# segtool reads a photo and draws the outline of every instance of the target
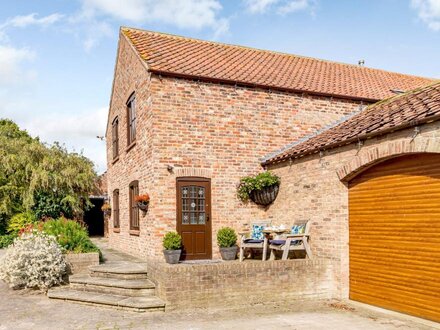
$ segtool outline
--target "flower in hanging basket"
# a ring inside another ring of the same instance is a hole
[[[135,201],[137,204],[138,208],[144,211],[146,211],[148,210],[148,206],[149,204],[150,198],[148,194],[144,194],[136,196],[135,197]]]
[[[280,178],[268,171],[256,175],[244,177],[240,179],[240,183],[237,190],[237,194],[240,199],[245,202],[250,199],[256,203],[262,205],[267,205],[273,202],[277,195],[280,182]]]
[[[111,213],[111,208],[110,204],[106,202],[106,203],[103,204],[101,208],[101,209],[105,215],[110,215]]]

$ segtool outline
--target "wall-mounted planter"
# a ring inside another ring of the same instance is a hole
[[[276,199],[279,189],[279,184],[278,184],[267,187],[266,187],[260,190],[253,190],[250,194],[250,198],[255,204],[266,206],[270,204]]]
[[[148,210],[149,202],[137,202],[137,205],[140,210],[144,212],[147,212]]]

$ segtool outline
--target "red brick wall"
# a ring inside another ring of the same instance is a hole
[[[110,241],[112,245],[128,252],[148,258],[162,258],[161,240],[165,232],[176,229],[176,177],[191,175],[211,178],[212,193],[213,256],[218,257],[215,235],[219,228],[226,225],[239,229],[254,219],[266,219],[265,210],[252,204],[245,205],[236,198],[236,187],[240,177],[261,171],[260,158],[306,134],[310,133],[358,109],[358,103],[345,100],[257,89],[205,83],[182,79],[166,78],[148,74],[144,66],[127,42],[121,38],[109,123],[118,113],[120,120],[120,159],[114,164],[108,162],[109,194],[117,187],[120,191],[120,210],[121,228],[120,233],[110,233]],[[130,235],[128,231],[128,185],[131,180],[139,180],[140,193],[148,192],[151,197],[150,208],[146,216],[141,218],[140,236]],[[138,127],[137,145],[126,153],[125,104],[132,91],[136,91]],[[107,133],[109,159],[111,159],[111,125]],[[176,169],[171,174],[167,169],[169,163]]]
[[[156,294],[165,301],[167,310],[190,308],[249,306],[265,303],[291,304],[296,300],[303,302],[308,299],[330,299],[336,297],[334,273],[334,262],[327,259],[297,259],[293,260],[287,260],[244,262],[234,261],[210,264],[172,265],[154,262],[148,262],[149,277],[156,283]]]

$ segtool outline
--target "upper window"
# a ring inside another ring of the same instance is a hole
[[[133,93],[130,97],[127,103],[127,144],[128,146],[132,144],[136,139],[136,120],[135,99],[135,94]]]
[[[116,117],[113,122],[112,125],[112,153],[113,159],[116,159],[118,157],[119,153],[119,128],[118,126],[119,122],[117,117]]]
[[[129,186],[129,203],[130,217],[129,215],[130,221],[130,230],[139,230],[139,209],[135,200],[135,197],[139,195],[139,192],[138,181],[133,181]]]
[[[118,228],[120,227],[119,214],[119,189],[118,191],[117,189],[113,191],[113,224],[114,228]]]

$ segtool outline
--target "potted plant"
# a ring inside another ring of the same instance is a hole
[[[164,249],[163,251],[166,262],[170,264],[175,264],[179,262],[181,254],[181,247],[182,243],[181,240],[181,236],[176,232],[169,232],[164,236],[163,241],[163,245]]]
[[[111,207],[109,203],[105,202],[102,206],[101,209],[103,212],[105,216],[110,216],[111,214]]]
[[[135,202],[136,202],[139,209],[145,212],[149,211],[148,210],[149,203],[150,199],[149,195],[147,193],[141,195],[135,196]]]
[[[223,227],[218,231],[217,236],[217,242],[219,246],[221,255],[223,260],[234,260],[236,257],[238,248],[236,244],[237,240],[237,236],[233,228],[227,227]]]
[[[272,203],[276,199],[279,189],[280,182],[280,178],[274,174],[268,171],[257,174],[258,175],[253,176],[241,177],[237,192],[238,196],[242,201],[246,201],[250,199],[257,204],[266,206]]]

